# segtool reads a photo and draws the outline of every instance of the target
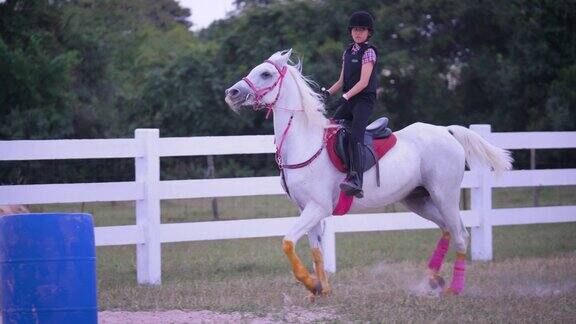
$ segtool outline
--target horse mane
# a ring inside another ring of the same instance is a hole
[[[330,122],[325,116],[325,107],[320,95],[313,90],[311,86],[316,84],[315,82],[301,73],[302,65],[300,59],[297,64],[292,65],[288,64],[287,66],[290,74],[296,83],[300,94],[304,111],[308,119],[308,121],[323,128],[329,127]]]

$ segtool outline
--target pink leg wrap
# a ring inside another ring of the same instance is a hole
[[[450,240],[450,239],[443,236],[438,242],[435,250],[431,257],[430,257],[428,265],[429,269],[433,270],[437,272],[439,271],[443,262],[445,256],[449,248]]]
[[[462,292],[465,286],[466,261],[457,259],[455,262],[452,282],[450,287],[455,294],[458,294]]]

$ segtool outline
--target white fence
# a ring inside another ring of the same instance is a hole
[[[126,226],[96,227],[96,246],[137,244],[137,283],[156,284],[161,283],[161,243],[171,242],[284,236],[297,217],[169,224],[160,224],[160,200],[167,199],[266,195],[284,194],[278,177],[264,177],[160,181],[160,157],[274,153],[273,136],[249,136],[160,138],[158,129],[137,129],[133,139],[57,140],[23,141],[0,141],[0,161],[109,158],[135,158],[135,182],[64,184],[17,185],[0,186],[0,204],[33,204],[136,200],[136,225]],[[465,225],[471,227],[471,250],[473,260],[492,260],[492,226],[502,225],[563,222],[576,222],[576,206],[492,209],[492,188],[503,187],[547,186],[576,185],[576,169],[522,170],[506,172],[496,179],[489,170],[467,171],[461,188],[471,188],[471,209],[462,212]],[[387,213],[383,214],[361,214],[327,218],[324,222],[323,244],[326,270],[336,271],[335,233],[433,228],[434,224],[411,213]],[[576,148],[576,132],[491,133],[490,125],[471,125],[472,129],[499,147],[510,149],[527,149]]]

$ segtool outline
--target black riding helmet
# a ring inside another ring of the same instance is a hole
[[[371,15],[367,12],[363,11],[357,11],[352,14],[349,19],[348,29],[349,33],[351,31],[353,27],[363,27],[367,28],[370,32],[371,35],[373,32],[373,26],[374,20]]]

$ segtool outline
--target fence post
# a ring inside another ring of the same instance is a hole
[[[143,155],[135,157],[135,179],[137,183],[142,183],[144,187],[144,198],[136,201],[136,225],[142,230],[144,237],[144,243],[137,244],[137,282],[140,284],[161,284],[161,253],[160,230],[160,204],[159,193],[160,171],[160,161],[158,148],[159,142],[159,129],[135,129],[135,138],[140,151]]]
[[[335,243],[336,239],[333,221],[333,217],[328,217],[323,220],[323,227],[322,242],[321,240],[324,262],[324,270],[333,273],[337,272],[336,271],[336,250]]]
[[[488,261],[493,259],[492,226],[490,217],[492,206],[492,179],[491,170],[485,166],[475,166],[477,175],[480,183],[478,187],[471,188],[470,192],[471,206],[471,210],[475,212],[479,220],[479,226],[471,228],[471,254],[472,260],[477,260]],[[470,129],[480,135],[485,139],[489,140],[491,129],[491,125],[471,125]]]

